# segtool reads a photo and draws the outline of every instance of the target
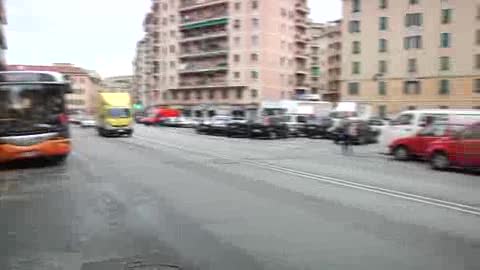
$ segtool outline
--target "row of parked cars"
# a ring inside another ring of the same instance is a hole
[[[340,135],[340,128],[336,123],[340,120],[329,117],[308,117],[300,115],[281,115],[277,116],[265,116],[255,120],[248,120],[239,117],[223,116],[215,116],[210,120],[202,122],[195,126],[198,134],[222,135],[230,137],[266,138],[273,139],[293,137],[325,138],[337,141]],[[358,144],[362,144],[375,143],[381,131],[381,126],[386,125],[386,121],[378,119],[372,119],[368,121],[357,119],[352,119],[348,121],[357,125],[358,134],[353,140]]]

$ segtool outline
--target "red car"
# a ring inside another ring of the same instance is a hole
[[[140,120],[140,123],[142,123],[146,125],[156,125],[160,124],[167,118],[175,117],[179,117],[181,116],[181,112],[179,110],[166,108],[156,108],[150,110],[147,117],[145,117]]]
[[[471,168],[480,169],[480,122],[478,122],[470,126],[469,126],[462,131],[446,138],[441,139],[431,143],[427,150],[427,155],[430,161],[432,168],[439,170],[448,169],[446,168],[453,167]]]
[[[465,125],[457,124],[442,124],[434,124],[423,129],[419,131],[416,135],[409,137],[405,137],[394,140],[389,146],[390,150],[390,153],[394,155],[395,159],[400,160],[408,160],[412,158],[419,158],[423,159],[427,158],[427,150],[431,143],[440,139],[449,137],[466,127]]]

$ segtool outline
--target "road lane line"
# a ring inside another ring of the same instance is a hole
[[[243,159],[236,159],[216,153],[197,150],[189,149],[176,145],[169,144],[145,137],[135,135],[134,137],[141,140],[148,141],[163,146],[183,151],[194,153],[199,155],[208,156],[225,159],[245,164],[254,166],[259,168],[271,170],[286,174],[294,175],[300,177],[305,178],[319,182],[327,183],[351,188],[388,196],[425,204],[439,207],[474,215],[480,217],[480,208],[468,205],[434,198],[410,193],[398,191],[351,181],[297,170],[261,162],[256,162]]]

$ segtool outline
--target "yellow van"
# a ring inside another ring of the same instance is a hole
[[[99,102],[97,122],[97,128],[99,136],[123,135],[132,136],[134,130],[133,127],[134,123],[133,118],[133,111],[130,93],[111,93],[103,92],[99,94]]]

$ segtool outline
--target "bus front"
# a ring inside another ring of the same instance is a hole
[[[44,157],[56,161],[63,161],[67,157],[71,150],[70,134],[68,124],[68,118],[66,114],[65,95],[70,89],[70,85],[63,75],[55,73],[27,72],[0,72],[0,163],[16,160]]]

